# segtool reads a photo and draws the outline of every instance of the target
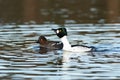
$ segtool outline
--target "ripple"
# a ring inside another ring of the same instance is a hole
[[[52,28],[58,28],[59,26],[60,25],[45,24],[43,25],[20,25],[16,26],[12,25],[5,25],[0,27],[0,42],[1,40],[0,47],[0,73],[3,80],[13,79],[14,80],[25,80],[30,79],[35,80],[39,79],[40,80],[46,80],[44,79],[51,80],[70,80],[77,79],[75,80],[84,79],[119,79],[120,77],[120,58],[120,42],[119,38],[120,34],[119,35],[120,28],[118,24],[114,25],[108,24],[104,24],[102,27],[98,24],[95,25],[91,24],[65,24],[66,29],[67,27],[68,33],[68,37],[71,44],[81,44],[90,46],[94,46],[99,50],[92,53],[81,54],[77,54],[69,52],[65,53],[63,50],[50,51],[42,53],[40,51],[39,45],[35,42],[38,38],[41,35],[45,35],[48,39],[56,41],[60,41],[59,39],[51,29]]]

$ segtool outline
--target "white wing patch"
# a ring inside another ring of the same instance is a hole
[[[69,48],[63,50],[65,50],[73,52],[87,52],[92,50],[92,48],[85,47],[83,46],[76,46]]]
[[[81,52],[90,51],[91,51],[91,48],[80,46],[75,46],[77,47],[72,47],[73,51]]]

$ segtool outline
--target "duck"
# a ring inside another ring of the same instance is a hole
[[[82,45],[71,45],[68,40],[67,37],[67,29],[65,28],[59,28],[55,29],[52,29],[60,39],[63,44],[63,48],[62,49],[66,51],[79,52],[91,52],[92,51],[94,47],[90,47]]]
[[[43,49],[47,48],[45,49],[55,50],[59,50],[63,48],[63,43],[59,41],[51,41],[46,38],[44,37],[46,36],[41,35],[38,39],[36,43],[39,43],[40,45],[41,50],[42,49],[45,48]]]

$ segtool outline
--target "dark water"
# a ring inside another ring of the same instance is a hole
[[[27,22],[28,24],[31,23],[54,23],[58,24],[75,23],[75,24],[82,23],[120,23],[120,9],[119,11],[120,5],[120,0],[11,0],[13,1],[7,0],[0,0],[0,23],[4,24],[5,23],[13,23],[22,24]]]
[[[120,28],[120,24],[109,24],[103,25],[81,24],[73,24],[65,25],[68,31],[68,37],[71,44],[81,44],[91,46],[95,46],[99,51],[92,53],[76,53],[68,52],[60,50],[45,52],[42,55],[42,50],[40,50],[41,52],[40,53],[36,47],[35,49],[35,46],[39,45],[35,43],[39,36],[41,35],[45,35],[48,39],[52,40],[59,41],[59,39],[51,29],[51,28],[55,28],[59,27],[58,25],[54,25],[50,24],[46,25],[47,24],[43,25],[1,25],[0,28],[0,80],[78,80],[83,79],[81,80],[96,79],[100,79],[98,80],[105,79],[120,79]]]

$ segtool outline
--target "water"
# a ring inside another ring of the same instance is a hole
[[[83,79],[81,80],[96,79],[100,80],[103,79],[120,79],[120,32],[119,34],[120,30],[119,24],[107,24],[103,25],[83,24],[66,24],[65,27],[67,28],[68,32],[68,37],[71,44],[81,44],[91,46],[95,46],[98,50],[98,51],[91,53],[74,53],[60,50],[50,51],[39,50],[37,47],[38,45],[39,44],[35,43],[38,38],[40,35],[44,35],[48,39],[52,40],[59,41],[59,39],[51,29],[52,28],[56,28],[60,26],[56,25],[48,24],[44,24],[42,25],[1,25],[0,28],[0,76],[0,80],[78,80]]]

